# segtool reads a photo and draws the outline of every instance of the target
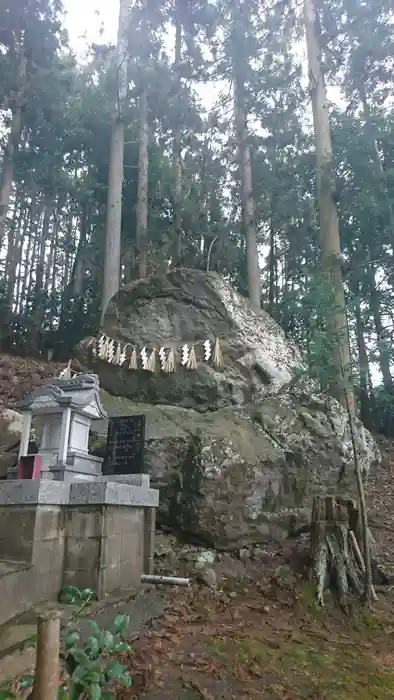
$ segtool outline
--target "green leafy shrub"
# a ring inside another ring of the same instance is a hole
[[[131,686],[131,676],[127,669],[115,656],[130,649],[123,636],[130,621],[129,615],[117,615],[110,630],[101,629],[95,621],[88,621],[92,632],[85,644],[81,644],[81,636],[77,628],[69,624],[61,635],[61,653],[62,671],[58,694],[58,700],[89,698],[93,700],[116,698],[116,688],[122,686],[127,688]],[[71,586],[61,588],[58,598],[61,603],[81,605],[71,619],[73,620],[80,615],[81,611],[95,599],[95,592],[91,589],[81,589]],[[23,676],[0,689],[0,700],[6,700],[10,698],[27,698],[34,682],[34,676]]]
[[[122,636],[129,623],[129,617],[125,615],[118,615],[114,622],[112,630],[102,630],[96,622],[90,621],[92,632],[84,646],[79,646],[80,634],[76,629],[68,629],[61,635],[64,646],[65,668],[70,683],[66,682],[59,693],[59,698],[71,698],[75,700],[83,696],[98,700],[102,698],[116,698],[114,687],[120,684],[126,687],[131,687],[131,677],[125,666],[117,660],[113,658],[116,654],[129,650],[130,646],[125,642]]]

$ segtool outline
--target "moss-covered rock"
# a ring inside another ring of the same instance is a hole
[[[353,489],[354,482],[350,436],[345,414],[336,402],[319,395],[310,396],[294,391],[265,398],[258,404],[222,409],[204,414],[177,406],[140,404],[101,391],[102,402],[110,416],[145,413],[146,419],[146,445],[145,466],[160,494],[159,520],[202,541],[220,548],[238,548],[245,544],[253,544],[286,533],[290,516],[307,517],[310,499],[314,493]],[[357,442],[364,474],[379,460],[379,453],[371,436],[357,422]],[[104,422],[98,426],[101,435],[93,437],[91,447],[96,454],[103,454],[106,427]],[[343,477],[339,488],[337,479],[341,473]]]
[[[92,358],[88,339],[81,345],[80,352],[99,375],[103,393],[103,402],[110,415],[145,413],[146,417],[146,468],[161,493],[159,520],[215,546],[240,548],[244,544],[258,543],[270,536],[283,534],[290,516],[306,517],[313,493],[353,489],[354,485],[351,442],[346,412],[334,400],[314,392],[312,383],[298,378],[303,375],[300,352],[265,311],[254,312],[248,301],[217,275],[182,269],[133,283],[113,297],[104,324],[104,332],[118,341],[142,348],[173,347],[178,355],[175,373],[134,371]],[[379,454],[371,435],[357,422],[356,442],[364,475],[379,459]],[[220,337],[224,365],[218,370],[201,357],[202,342]],[[199,361],[195,372],[180,367],[179,348],[184,342],[195,345]],[[104,444],[96,439],[95,452],[103,455]]]

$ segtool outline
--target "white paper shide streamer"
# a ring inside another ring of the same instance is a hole
[[[101,335],[98,342],[98,355],[99,359],[106,361],[108,358],[108,346],[109,340],[105,335]]]
[[[159,370],[165,373],[171,373],[176,371],[177,357],[177,348],[167,348],[161,345],[158,349],[144,346],[139,352],[138,347],[132,346],[131,356],[127,351],[130,345],[121,343],[100,333],[97,341],[93,341],[92,354],[100,359],[119,366],[127,366],[129,370],[136,371],[140,368],[147,372],[154,373]],[[196,371],[198,367],[198,362],[211,362],[215,368],[223,367],[223,357],[219,337],[213,341],[208,339],[201,343],[197,344],[199,348],[196,353],[196,346],[185,343],[179,348],[178,362],[186,370]],[[138,360],[138,352],[141,360],[140,366]]]
[[[148,360],[148,356],[146,347],[143,347],[140,354],[141,359],[142,369],[146,371],[147,370]]]
[[[119,344],[120,353],[119,360],[118,364],[121,366],[124,364],[127,358],[127,354],[126,352],[128,345],[126,344],[121,351],[120,346]]]
[[[184,344],[181,349],[181,365],[183,366],[187,366],[188,361],[189,357],[189,346],[186,344]]]
[[[119,343],[117,343],[116,348],[114,355],[113,363],[117,365],[120,365],[121,351],[121,344]]]
[[[160,361],[160,367],[162,371],[166,371],[166,367],[167,359],[166,352],[164,347],[160,347],[158,352],[158,356]]]

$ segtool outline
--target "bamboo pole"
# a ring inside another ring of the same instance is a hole
[[[44,613],[38,616],[37,621],[37,644],[35,674],[32,696],[32,700],[56,700],[58,691],[60,676],[60,664],[59,660],[60,646],[60,614],[57,610]]]

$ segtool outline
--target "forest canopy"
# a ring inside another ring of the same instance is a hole
[[[79,63],[68,40],[61,0],[15,0],[0,5],[0,158],[0,344],[5,351],[37,355],[51,348],[64,360],[82,337],[97,331],[109,300],[122,284],[179,266],[218,271],[257,307],[264,307],[303,348],[313,376],[340,396],[342,380],[354,387],[356,407],[367,424],[390,433],[393,399],[394,247],[394,11],[390,0],[202,0],[120,1],[118,45],[93,44],[87,62]],[[217,99],[211,104],[200,97],[210,86]]]

